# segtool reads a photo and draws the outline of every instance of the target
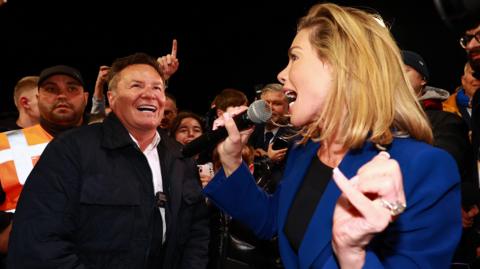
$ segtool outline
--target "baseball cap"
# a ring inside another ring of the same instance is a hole
[[[45,80],[54,75],[63,74],[71,77],[78,81],[81,85],[85,87],[85,84],[80,72],[76,69],[72,67],[64,65],[57,65],[42,70],[39,77],[38,85],[40,86]]]
[[[426,81],[429,81],[429,72],[426,64],[423,58],[418,54],[412,51],[404,50],[402,50],[402,57],[404,64],[409,66],[414,69],[421,75],[423,76]]]

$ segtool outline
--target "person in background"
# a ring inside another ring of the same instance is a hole
[[[469,137],[469,130],[467,125],[460,116],[442,110],[442,102],[448,98],[449,93],[444,90],[427,86],[427,82],[429,78],[427,65],[422,57],[418,53],[403,50],[402,57],[405,64],[405,71],[413,88],[419,99],[431,125],[434,138],[434,146],[444,149],[455,159],[461,179],[462,185],[462,221],[463,227],[462,238],[453,259],[453,263],[464,262],[468,259],[472,260],[471,254],[476,252],[475,242],[478,242],[478,235],[475,234],[473,226],[474,217],[478,214],[478,208],[475,203],[471,202],[473,196],[480,196],[478,188],[478,175],[476,167],[476,163]]]
[[[185,145],[189,143],[196,138],[202,135],[204,131],[204,127],[203,120],[200,116],[194,113],[186,111],[181,111],[177,116],[172,123],[170,133],[173,138],[183,145]]]
[[[180,145],[158,128],[163,115],[165,100],[165,86],[162,72],[156,60],[140,52],[114,61],[109,73],[108,98],[112,111],[102,123],[85,126],[59,136],[48,145],[37,164],[30,174],[18,203],[10,240],[7,264],[10,268],[201,268],[206,268],[209,236],[207,211],[194,160],[180,156]]]
[[[240,113],[245,107],[224,115],[216,124],[224,124],[230,135],[218,147],[222,168],[203,191],[211,201],[234,218],[246,223],[259,237],[268,238],[278,234],[282,263],[287,268],[448,268],[461,234],[460,191],[460,180],[455,162],[448,153],[431,145],[433,138],[429,124],[405,73],[399,48],[379,16],[355,8],[343,7],[328,2],[313,6],[299,22],[296,35],[288,52],[289,63],[277,76],[287,92],[297,95],[295,103],[290,106],[291,124],[303,127],[300,140],[290,151],[281,184],[272,196],[259,190],[247,167],[242,163],[241,150],[252,130],[238,131],[232,118],[232,114]]]
[[[106,86],[108,82],[107,80],[110,67],[103,65],[100,66],[96,81],[92,98],[92,105],[89,118],[89,124],[101,122],[111,110],[106,103],[104,92]],[[177,54],[177,41],[175,38],[172,43],[172,48],[171,53],[164,56],[158,57],[157,61],[159,64],[164,76],[166,82],[179,68],[179,61],[176,56]],[[167,114],[163,121],[162,128],[168,128],[169,121],[175,118],[177,109],[175,100],[172,96],[167,94],[167,97],[171,99],[166,105],[165,111]],[[173,99],[173,104],[171,103]],[[171,112],[174,114],[169,114]]]
[[[272,116],[266,123],[256,124],[253,132],[249,139],[249,144],[253,146],[255,150],[255,165],[256,167],[254,175],[260,185],[268,192],[273,193],[275,190],[281,178],[285,163],[285,157],[289,148],[293,143],[292,136],[294,136],[294,131],[290,126],[288,116],[288,100],[283,91],[283,86],[278,83],[272,83],[264,86],[261,90],[260,99],[266,102],[272,112]],[[283,144],[277,143],[282,141]]]
[[[166,96],[164,115],[160,124],[160,128],[167,130],[171,130],[172,124],[174,120],[177,116],[178,110],[176,102],[176,98],[172,95],[167,93]]]
[[[43,151],[49,142],[60,133],[85,124],[84,113],[88,98],[83,78],[78,70],[72,67],[62,65],[58,65],[43,69],[37,79],[38,95],[34,98],[39,100],[37,104],[40,115],[40,123],[23,129],[0,133],[0,179],[1,185],[0,194],[0,209],[1,213],[0,224],[0,253],[5,254],[7,251],[13,216],[24,184],[31,171],[38,161]]]
[[[463,118],[463,119],[470,129],[471,129],[472,100],[475,93],[480,87],[480,80],[473,76],[473,70],[471,65],[468,61],[464,67],[464,72],[461,78],[461,86],[456,89],[454,94],[451,95],[447,100],[443,102],[443,110],[449,112],[454,113]]]
[[[19,80],[15,86],[14,91],[14,101],[18,111],[19,111],[19,116],[16,122],[16,125],[21,128],[29,127],[39,123],[40,117],[40,113],[38,107],[38,101],[37,97],[38,93],[38,86],[39,76],[28,76]]]
[[[39,123],[40,113],[39,113],[37,96],[38,92],[38,76],[27,76],[20,79],[17,83],[14,88],[14,103],[16,107],[18,112],[18,116],[13,120],[9,121],[5,119],[0,122],[0,132],[11,130],[15,130],[32,126]]]
[[[402,50],[402,57],[405,64],[405,71],[414,90],[426,114],[431,125],[434,137],[433,145],[443,149],[450,153],[457,163],[462,182],[469,182],[478,188],[478,176],[475,158],[469,136],[469,128],[459,115],[444,111],[442,104],[448,97],[449,93],[443,89],[427,86],[429,78],[429,74],[426,62],[417,52]]]
[[[107,105],[105,100],[104,91],[105,87],[108,83],[107,79],[110,68],[111,67],[104,65],[100,66],[96,81],[95,83],[94,92],[92,96],[92,105],[89,117],[89,124],[103,121],[103,120],[110,111],[110,109]]]
[[[477,23],[470,28],[466,30],[464,35],[460,39],[460,44],[462,48],[466,51],[468,60],[472,68],[476,74],[476,78],[480,80],[480,24],[477,20]]]
[[[181,144],[185,145],[189,143],[195,139],[201,136],[204,132],[204,126],[203,119],[198,115],[192,112],[182,111],[177,116],[172,123],[172,126],[169,132],[172,137]],[[206,161],[202,159],[198,155],[193,158],[197,161],[196,162],[199,170],[200,180],[202,184],[202,187],[208,183],[213,176],[213,166],[211,161]]]
[[[466,51],[468,62],[471,68],[471,76],[477,80],[480,80],[480,21],[477,19],[469,23],[470,25],[465,32],[465,33],[460,39],[460,44],[465,51]],[[470,101],[471,115],[469,124],[472,134],[471,138],[474,151],[478,162],[479,172],[480,174],[480,92],[477,85],[477,89],[475,89]],[[463,84],[463,77],[462,79],[462,86]],[[468,75],[466,72],[464,75]]]
[[[406,50],[401,50],[402,58],[405,65],[405,71],[412,87],[421,102],[422,106],[427,109],[442,110],[442,102],[449,97],[449,92],[443,89],[438,88],[427,85],[430,77],[427,65],[424,59],[417,53],[412,51]]]

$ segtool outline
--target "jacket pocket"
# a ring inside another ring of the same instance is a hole
[[[79,233],[78,238],[80,244],[85,251],[120,251],[129,249],[134,230],[135,214],[139,211],[140,205],[139,188],[134,186],[125,186],[104,177],[96,175],[86,178],[83,183],[80,195]]]
[[[201,213],[199,205],[204,202],[204,197],[201,193],[201,187],[196,179],[192,179],[185,182],[183,187],[182,196],[182,205],[180,211],[178,215],[178,245],[183,246],[191,236],[191,232],[192,226],[196,220],[197,222],[196,216]]]

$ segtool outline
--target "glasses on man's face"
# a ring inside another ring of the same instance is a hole
[[[479,44],[480,42],[480,31],[477,32],[473,34],[475,35],[470,35],[466,34],[465,36],[461,37],[459,41],[460,41],[460,46],[461,44],[462,48],[466,48],[469,42],[474,38]]]

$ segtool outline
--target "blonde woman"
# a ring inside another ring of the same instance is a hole
[[[228,112],[222,117],[230,136],[218,148],[223,167],[204,190],[211,200],[233,217],[245,222],[260,236],[266,238],[278,235],[282,261],[287,268],[448,268],[461,231],[459,176],[453,159],[445,152],[432,146],[432,133],[406,77],[399,50],[388,30],[376,16],[360,10],[326,3],[313,6],[305,17],[300,20],[295,38],[289,50],[289,64],[278,76],[286,91],[298,96],[291,108],[291,124],[303,127],[301,141],[290,151],[281,185],[272,196],[258,190],[252,177],[241,159],[241,149],[252,130],[239,132]]]

